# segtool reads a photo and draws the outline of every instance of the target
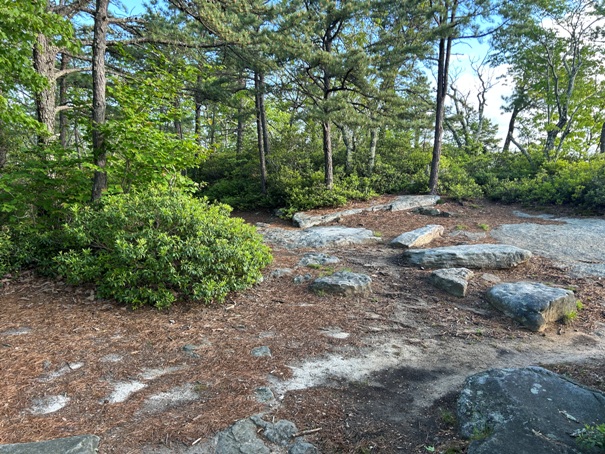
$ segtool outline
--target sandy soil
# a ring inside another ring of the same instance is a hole
[[[501,224],[524,222],[511,213],[518,208],[484,202],[462,205],[451,202],[438,206],[454,215],[449,218],[435,218],[407,212],[370,212],[343,219],[339,225],[362,226],[379,232],[385,244],[328,251],[341,259],[340,264],[319,269],[296,268],[294,275],[270,278],[271,270],[295,266],[305,251],[274,250],[275,261],[266,271],[266,281],[248,291],[232,295],[223,306],[202,306],[182,301],[166,312],[145,308],[133,312],[110,301],[95,300],[94,289],[74,288],[25,273],[15,279],[4,279],[0,291],[0,377],[3,398],[0,407],[0,443],[24,442],[92,432],[102,438],[100,453],[137,453],[163,446],[176,453],[238,420],[259,412],[294,421],[300,430],[320,429],[306,437],[324,452],[381,452],[424,453],[433,448],[438,452],[465,452],[466,442],[456,438],[454,411],[456,396],[466,376],[490,368],[542,364],[591,386],[605,388],[605,288],[601,278],[570,278],[561,267],[540,256],[513,270],[486,271],[505,281],[532,280],[573,289],[584,307],[570,324],[555,324],[542,333],[531,333],[489,307],[483,296],[491,284],[477,271],[463,300],[434,289],[427,281],[430,271],[400,266],[397,251],[387,246],[388,241],[403,232],[429,224],[443,224],[447,234],[433,246],[495,241],[488,239],[474,241],[448,235],[457,232],[483,232]],[[308,273],[315,277],[342,269],[366,273],[373,278],[373,292],[369,298],[345,298],[314,295],[305,284],[293,284],[292,276]],[[265,213],[238,213],[250,222],[262,222],[283,228],[287,223]],[[59,410],[40,415],[35,406],[54,398],[66,405]],[[256,401],[255,389],[269,385],[277,398],[265,404]],[[270,347],[271,357],[253,357],[250,350],[261,345]]]

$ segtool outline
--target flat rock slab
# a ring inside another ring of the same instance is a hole
[[[470,443],[468,454],[502,454],[575,453],[580,452],[575,440],[570,434],[586,425],[600,424],[605,422],[605,395],[583,387],[547,370],[537,367],[530,367],[519,369],[495,369],[480,373],[467,378],[457,404],[457,415],[462,436],[466,438],[480,438]]]
[[[337,257],[329,255],[322,253],[308,253],[303,256],[298,263],[298,266],[322,266],[340,263],[340,259]]]
[[[315,292],[322,293],[322,292],[347,296],[352,295],[367,295],[372,291],[370,286],[372,281],[370,277],[366,275],[343,271],[334,274],[316,279],[311,285],[311,289]]]
[[[444,227],[440,225],[427,225],[427,226],[416,229],[412,231],[403,233],[391,241],[390,245],[397,248],[403,248],[405,249],[413,247],[417,247],[428,244],[442,235],[444,231]]]
[[[573,291],[548,286],[540,283],[526,282],[518,282],[516,283],[502,283],[491,288],[487,293],[487,300],[495,307],[533,331],[542,331],[548,323],[557,321],[566,315],[576,310],[576,299]]]
[[[38,442],[0,445],[0,454],[93,454],[97,453],[100,437],[93,435],[81,435],[72,437]]]
[[[491,236],[499,241],[527,249],[538,255],[554,260],[570,268],[570,274],[574,276],[598,276],[605,277],[605,247],[594,247],[602,244],[605,237],[605,220],[599,219],[554,218],[547,216],[534,216],[541,218],[560,222],[560,225],[547,225],[530,223],[510,224],[502,225],[490,232]],[[531,218],[531,216],[517,212],[518,217]]]
[[[381,242],[381,238],[375,236],[371,230],[360,228],[354,228],[335,226],[328,227],[314,227],[302,230],[290,230],[278,228],[266,229],[261,229],[260,231],[268,243],[290,249],[311,248],[324,248],[348,246],[358,244],[373,244]]]
[[[435,270],[431,275],[430,278],[431,283],[437,287],[455,296],[464,297],[466,294],[468,286],[468,280],[472,278],[474,274],[472,271],[466,268],[450,268],[446,269]]]
[[[293,224],[297,227],[305,229],[314,226],[328,223],[339,220],[344,217],[359,214],[363,212],[382,211],[400,211],[409,210],[420,207],[433,206],[440,198],[439,196],[429,195],[409,195],[398,197],[390,203],[363,208],[352,209],[324,215],[315,216],[307,214],[303,212],[296,213],[293,217]]]
[[[428,249],[417,249],[405,251],[402,256],[404,264],[430,268],[447,268],[462,267],[478,269],[504,269],[514,267],[530,259],[532,255],[530,251],[507,245],[489,244],[478,244],[476,245],[465,245],[444,247]]]

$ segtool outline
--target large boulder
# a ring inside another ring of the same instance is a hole
[[[72,437],[36,442],[0,445],[0,454],[89,454],[93,454],[97,453],[100,437],[93,435],[79,435]]]
[[[444,231],[444,227],[440,225],[427,225],[427,226],[416,229],[412,231],[406,232],[400,235],[391,241],[390,245],[397,248],[407,248],[423,246],[431,242],[442,235]]]
[[[413,265],[430,268],[445,268],[462,267],[478,269],[504,269],[514,267],[530,259],[533,254],[529,251],[508,245],[490,244],[479,244],[475,245],[465,245],[444,247],[427,249],[416,249],[405,251],[402,256],[404,264]]]
[[[372,281],[369,276],[345,271],[334,273],[334,274],[316,279],[311,285],[311,289],[317,293],[326,293],[342,295],[346,296],[351,295],[368,295],[371,291],[370,285]]]
[[[576,310],[576,299],[573,292],[569,290],[549,286],[539,283],[525,282],[499,284],[491,288],[487,293],[487,300],[495,307],[533,331],[542,331],[548,323],[557,321]]]
[[[354,228],[335,226],[328,226],[326,227],[314,227],[302,230],[291,230],[278,228],[262,229],[260,231],[268,243],[290,249],[309,248],[317,248],[340,247],[358,244],[371,244],[381,242],[381,238],[374,235],[373,231],[362,228]]]
[[[472,278],[474,274],[472,271],[466,268],[450,268],[446,269],[435,270],[431,275],[430,278],[431,283],[437,287],[455,296],[464,297],[466,294],[468,286],[468,280]]]
[[[467,378],[457,404],[457,415],[462,437],[475,439],[468,448],[468,454],[499,454],[576,453],[580,452],[574,438],[569,435],[589,424],[592,425],[605,423],[605,395],[578,385],[558,375],[539,367],[530,367],[519,369],[495,369],[480,373]]]

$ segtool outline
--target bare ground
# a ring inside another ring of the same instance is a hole
[[[388,241],[403,232],[432,223],[444,224],[447,232],[465,231],[479,233],[502,224],[524,222],[511,214],[515,207],[482,202],[475,204],[446,203],[438,207],[454,214],[452,218],[434,218],[407,212],[370,212],[343,219],[341,225],[365,227],[381,233],[385,244],[330,251],[342,261],[332,268],[296,270],[296,274],[310,273],[315,277],[344,268],[372,275],[374,292],[367,299],[319,296],[309,292],[306,284],[294,285],[291,276],[268,279],[248,291],[233,295],[223,306],[204,306],[182,301],[166,312],[145,308],[133,312],[110,301],[95,300],[93,289],[74,288],[27,274],[4,280],[0,293],[0,378],[3,399],[0,404],[0,443],[16,443],[89,433],[102,437],[100,453],[141,453],[159,446],[177,452],[254,413],[268,411],[270,417],[292,419],[301,430],[316,430],[306,438],[326,453],[381,452],[424,453],[434,447],[436,451],[465,452],[466,442],[456,439],[454,411],[456,396],[466,376],[490,368],[541,364],[585,384],[605,390],[605,290],[600,278],[571,278],[558,266],[539,256],[513,270],[488,271],[505,281],[532,280],[574,289],[584,307],[569,325],[556,324],[539,334],[529,332],[489,307],[482,296],[490,285],[478,271],[463,300],[434,289],[426,280],[430,271],[403,267],[398,262],[398,252],[387,246]],[[189,384],[196,398],[153,407],[151,397]],[[64,396],[70,399],[65,408],[49,414],[32,414],[32,402],[46,396]],[[267,277],[273,269],[295,267],[303,251],[276,250]],[[123,402],[110,403],[116,384],[136,381],[145,386]],[[255,388],[270,385],[278,395],[274,403],[260,404],[254,397]],[[265,213],[238,213],[248,220],[284,227],[286,223]],[[272,357],[251,357],[251,348],[269,345]],[[433,245],[457,245],[468,240],[446,235]],[[324,364],[335,364],[332,375],[313,376]],[[345,340],[329,336],[336,331],[350,334]],[[378,369],[374,374],[356,374],[363,368]],[[162,368],[164,375],[149,374]]]

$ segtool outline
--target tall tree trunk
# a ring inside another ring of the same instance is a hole
[[[244,100],[240,97],[237,108],[237,118],[236,141],[236,154],[241,154],[243,148],[244,122],[244,110],[245,106],[244,104]],[[242,75],[239,79],[239,83],[241,90],[246,90],[246,78]]]
[[[438,67],[436,95],[436,106],[435,123],[434,138],[431,167],[430,169],[429,188],[430,194],[437,194],[440,161],[442,150],[443,127],[445,108],[445,101],[447,94],[449,66],[453,38],[451,36],[447,38],[441,38],[439,44]],[[454,17],[456,13],[451,13]]]
[[[174,121],[175,134],[181,141],[183,138],[183,132],[182,123],[180,119],[181,118],[175,118]],[[180,100],[177,96],[174,101],[174,105],[177,110],[178,111],[180,107]]]
[[[376,156],[376,152],[379,135],[379,128],[372,128],[370,132],[370,137],[369,160],[369,174],[373,173],[375,166]]]
[[[48,144],[52,139],[54,134],[55,126],[56,92],[55,63],[57,50],[45,35],[39,34],[37,37],[33,52],[33,61],[36,72],[47,80],[48,85],[39,92],[35,96],[37,117],[38,121],[46,127],[47,133],[40,136],[38,139],[39,144],[44,145]]]
[[[212,146],[215,144],[216,132],[216,112],[217,108],[216,103],[212,103],[212,108],[210,122],[209,141],[209,145]]]
[[[265,83],[264,74],[261,70],[258,75],[259,79],[259,103],[260,117],[262,125],[262,133],[265,156],[268,156],[270,152],[270,148],[268,130],[268,126],[266,117],[265,98],[265,92],[266,88]]]
[[[104,136],[101,129],[105,122],[106,110],[106,83],[105,56],[107,43],[106,38],[108,26],[108,10],[109,0],[96,0],[96,5],[94,21],[93,54],[93,66],[92,70],[93,84],[92,143],[94,163],[97,167],[94,173],[92,192],[92,202],[100,200],[103,192],[107,187],[107,173],[105,169],[107,160]]]
[[[61,145],[64,149],[68,146],[68,119],[67,114],[65,110],[61,110],[59,114],[59,136]],[[67,102],[67,86],[66,77],[61,77],[59,84],[59,105],[64,106]],[[61,53],[61,64],[60,69],[63,70],[67,69],[69,62],[70,58],[65,53]]]
[[[324,163],[325,177],[325,184],[328,189],[331,190],[333,189],[333,155],[332,150],[331,129],[331,125],[330,121],[326,119],[322,121],[323,137]]]
[[[259,159],[261,179],[261,191],[264,196],[267,192],[267,175],[266,160],[264,124],[262,118],[262,111],[263,107],[262,98],[262,79],[259,72],[255,71],[254,75],[255,89],[255,100],[257,132],[257,143],[259,155]]]
[[[505,153],[509,151],[512,140],[514,136],[515,125],[517,117],[521,110],[518,105],[514,104],[513,109],[509,123],[507,133],[503,147],[502,151]]]
[[[198,74],[196,88],[194,92],[195,112],[195,120],[194,131],[196,138],[197,143],[200,147],[202,144],[202,106],[203,98],[201,88],[202,80],[202,76]]]
[[[353,167],[354,144],[353,133],[351,129],[346,126],[341,124],[337,124],[337,127],[340,129],[344,145],[346,150],[345,157],[345,170],[346,174],[351,174]]]
[[[605,153],[605,122],[604,122],[601,129],[600,140],[599,145],[599,149],[600,153]]]

